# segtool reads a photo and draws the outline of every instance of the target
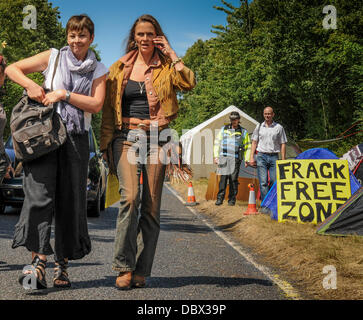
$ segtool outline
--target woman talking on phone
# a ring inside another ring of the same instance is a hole
[[[161,159],[165,157],[162,141],[158,140],[156,148],[151,146],[150,132],[156,132],[160,135],[168,126],[169,122],[177,117],[178,107],[176,92],[191,90],[195,85],[194,73],[187,68],[171,47],[157,20],[149,15],[143,15],[135,21],[130,31],[126,47],[126,55],[111,66],[107,85],[101,128],[101,143],[100,148],[110,165],[115,167],[119,183],[120,206],[116,229],[114,258],[112,268],[119,273],[116,279],[116,288],[121,289],[129,289],[133,287],[144,287],[146,283],[146,277],[150,276],[160,229],[160,203],[166,166]],[[146,152],[144,161],[135,161],[139,154],[132,146],[139,141],[132,132],[143,132]],[[141,199],[140,218],[138,218],[138,210],[140,202],[140,176],[142,172],[143,184]],[[139,231],[142,236],[142,244],[136,242]]]

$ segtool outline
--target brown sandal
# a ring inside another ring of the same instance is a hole
[[[132,281],[132,272],[120,272],[117,278],[116,279],[116,285],[117,289],[122,290],[127,290],[131,289]]]

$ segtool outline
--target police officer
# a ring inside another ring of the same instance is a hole
[[[214,162],[218,165],[217,174],[221,176],[217,198],[216,205],[222,205],[224,198],[228,179],[229,182],[229,188],[228,205],[234,206],[236,201],[236,196],[238,192],[238,179],[241,163],[243,158],[248,160],[250,157],[250,139],[247,130],[246,130],[240,126],[240,114],[234,110],[229,116],[231,123],[222,127],[215,140],[214,147]]]

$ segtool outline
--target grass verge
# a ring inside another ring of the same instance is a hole
[[[237,200],[236,206],[232,207],[225,202],[220,206],[215,206],[214,201],[205,201],[208,179],[193,180],[193,188],[198,204],[195,209],[211,218],[216,225],[223,229],[244,246],[250,248],[253,253],[257,255],[260,263],[264,263],[280,271],[280,276],[289,282],[299,291],[304,299],[337,300],[363,300],[363,237],[352,236],[348,237],[320,236],[316,234],[316,226],[312,224],[300,224],[293,222],[278,223],[266,215],[243,216],[248,204]],[[183,199],[187,199],[188,184],[169,183],[180,195]],[[325,289],[324,284],[331,284],[332,269],[327,266],[334,266],[337,276],[336,289]]]

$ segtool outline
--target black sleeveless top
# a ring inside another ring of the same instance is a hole
[[[149,107],[147,99],[146,91],[144,82],[139,82],[129,79],[123,93],[122,102],[122,117],[134,118],[145,119],[150,119]]]

